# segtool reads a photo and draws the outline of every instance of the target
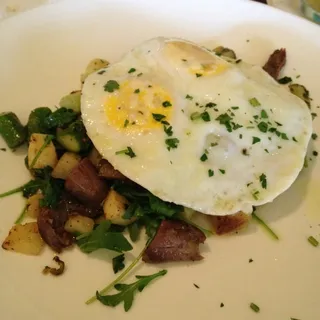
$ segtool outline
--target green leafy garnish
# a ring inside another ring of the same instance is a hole
[[[113,270],[115,274],[120,271],[124,269],[125,267],[125,266],[124,262],[125,258],[124,254],[121,254],[117,256],[112,259],[112,264]]]
[[[265,122],[263,121],[258,124],[258,128],[261,132],[265,132],[264,133],[268,131],[268,124]]]
[[[211,169],[209,169],[208,172],[208,176],[210,177],[214,176],[214,171]]]
[[[173,134],[172,126],[168,126],[164,125],[164,131],[168,136],[172,136]]]
[[[73,110],[65,108],[66,107],[61,107],[55,111],[45,118],[44,122],[45,126],[49,129],[58,128],[62,128],[66,126],[72,122],[77,119],[78,115]]]
[[[210,117],[209,113],[206,111],[202,113],[201,116],[202,120],[206,122],[209,122],[211,120]]]
[[[179,143],[179,139],[175,138],[168,138],[170,139],[166,139],[165,142],[167,146],[167,148],[170,152],[171,149],[174,149],[178,147]]]
[[[134,92],[135,93],[137,94],[140,93],[140,89],[135,89]]]
[[[291,82],[292,82],[292,78],[290,77],[285,76],[277,81],[279,82],[277,83],[282,84],[287,84]]]
[[[202,155],[200,158],[201,161],[204,162],[208,160],[207,154],[205,153],[203,154]]]
[[[259,196],[260,192],[256,190],[256,191],[253,192],[252,195],[255,200],[258,200],[259,198]]]
[[[204,106],[207,108],[213,108],[218,104],[211,102],[208,103]]]
[[[261,112],[260,117],[264,119],[267,119],[268,117],[268,115],[266,111],[265,110],[261,110]]]
[[[168,101],[164,101],[162,104],[163,107],[169,107],[173,105]]]
[[[160,122],[164,119],[166,118],[166,116],[161,114],[152,113],[152,116],[155,121]]]
[[[113,232],[109,230],[111,226],[110,221],[105,220],[98,225],[94,230],[85,236],[77,239],[77,245],[79,246],[80,250],[86,253],[90,253],[94,251],[102,248],[107,249],[118,252],[123,252],[131,250],[132,246],[124,236],[121,232]]]
[[[315,247],[316,247],[320,244],[319,243],[313,236],[309,236],[311,237],[308,237],[308,242]]]
[[[252,214],[252,218],[256,220],[275,240],[279,240],[279,238],[275,232],[259,217],[253,212]]]
[[[123,302],[124,304],[124,310],[127,312],[131,307],[133,303],[134,298],[136,291],[142,292],[145,287],[152,281],[157,278],[163,276],[167,273],[167,270],[162,270],[152,275],[144,276],[136,276],[137,281],[131,284],[121,284],[119,283],[113,286],[119,293],[113,295],[109,295],[103,296],[97,290],[96,295],[97,299],[104,305],[114,307],[118,305]]]
[[[128,226],[128,230],[130,238],[130,239],[132,242],[136,242],[139,238],[140,233],[141,229],[139,224],[137,221],[132,223]]]
[[[193,97],[187,94],[185,98],[191,100],[193,100]]]
[[[196,73],[196,76],[197,78],[202,76],[204,74]]]
[[[223,169],[219,169],[219,170],[221,174],[225,174],[226,171]]]
[[[129,120],[127,118],[124,123],[124,128],[126,128],[128,126],[129,122]]]
[[[131,158],[137,157],[136,156],[136,155],[133,151],[131,147],[128,146],[127,148],[116,152],[116,153],[114,154],[119,155],[123,154],[129,156]]]
[[[252,140],[252,144],[255,144],[261,141],[261,139],[257,137],[252,137],[253,139]]]
[[[231,109],[235,110],[239,109],[239,106],[232,106]]]
[[[119,89],[119,87],[120,87],[118,82],[114,80],[109,80],[104,86],[104,91],[110,92],[110,93],[114,92],[114,91]]]
[[[136,69],[134,68],[130,68],[128,72],[128,73],[132,73],[136,71]]]
[[[266,189],[267,187],[267,178],[265,174],[261,174],[259,178],[259,180],[261,184],[262,188]]]
[[[255,305],[257,304],[252,303],[251,302],[250,307],[254,312],[258,313],[260,310],[259,306]]]
[[[250,106],[256,107],[261,106],[260,102],[255,98],[251,98],[249,101],[249,103],[252,105]]]

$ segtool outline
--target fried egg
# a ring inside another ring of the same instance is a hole
[[[86,79],[82,92],[81,108],[83,120],[90,138],[101,155],[126,176],[160,198],[211,215],[228,215],[242,211],[246,213],[252,212],[252,208],[272,201],[287,189],[294,182],[303,166],[305,155],[312,131],[312,121],[309,109],[302,101],[276,82],[258,66],[253,66],[244,62],[226,61],[207,49],[185,40],[165,38],[155,38],[141,44],[129,52],[117,62],[91,75]]]

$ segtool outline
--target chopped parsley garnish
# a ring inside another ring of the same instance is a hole
[[[128,72],[128,73],[132,73],[136,71],[136,69],[134,68],[130,68]]]
[[[258,137],[254,137],[256,136],[252,137],[253,139],[252,140],[252,144],[255,144],[261,141],[262,140]]]
[[[204,153],[200,158],[201,161],[204,162],[208,160],[208,157],[206,153]]]
[[[114,92],[114,91],[119,89],[119,87],[120,87],[118,82],[114,80],[109,80],[104,86],[104,91],[110,92],[110,93]]]
[[[193,100],[193,97],[187,94],[185,98],[191,100]]]
[[[117,256],[112,259],[112,264],[113,270],[115,274],[125,268],[125,266],[124,262],[125,258],[124,254],[121,254]]]
[[[204,74],[196,73],[196,76],[197,78],[202,76]]]
[[[287,84],[291,82],[292,82],[292,78],[290,77],[285,76],[285,77],[282,78],[278,80],[278,83],[281,84]]]
[[[136,76],[139,77],[143,75],[143,73],[140,73]]]
[[[223,169],[219,169],[219,170],[221,174],[225,174],[226,171]]]
[[[209,122],[211,119],[209,113],[205,111],[205,113],[204,111],[201,115],[202,120],[206,122]]]
[[[128,126],[129,122],[129,120],[127,118],[124,123],[124,128],[126,128]]]
[[[232,106],[231,109],[236,110],[240,108],[237,106]]]
[[[152,113],[152,116],[155,121],[160,122],[165,118],[165,115],[160,114]]]
[[[273,127],[268,130],[268,131],[272,133],[273,133],[277,131],[277,129]]]
[[[210,169],[208,171],[208,176],[210,177],[214,176],[214,171]]]
[[[107,70],[102,70],[96,73],[100,75],[101,75],[105,73],[106,71]]]
[[[258,313],[260,310],[259,306],[255,305],[257,304],[251,303],[250,302],[250,307],[254,312]]]
[[[259,198],[259,196],[260,192],[258,191],[256,191],[252,193],[253,198],[256,200],[260,199]]]
[[[205,107],[208,108],[213,108],[218,104],[212,103],[214,102],[210,102],[206,104]]]
[[[163,107],[169,107],[173,105],[168,101],[164,101],[162,104]]]
[[[131,147],[128,146],[127,148],[116,152],[116,153],[114,154],[119,155],[123,154],[129,156],[131,158],[137,157],[136,156],[136,155],[133,151]]]
[[[267,153],[268,153],[270,152],[266,149],[263,150]]]
[[[259,117],[258,115],[254,115],[253,117],[256,121]]]
[[[220,121],[218,122],[222,125],[225,125],[227,129],[228,132],[231,132],[232,130],[230,122],[233,119],[226,113],[222,114],[221,114],[214,120]]]
[[[312,155],[313,153],[313,156],[318,156],[318,152],[317,151],[313,151]]]
[[[249,101],[249,103],[252,105],[250,106],[256,107],[261,106],[260,102],[255,98],[251,98]]]
[[[261,110],[261,112],[260,117],[264,119],[267,119],[268,117],[268,115],[266,111],[265,110]]]
[[[168,126],[164,125],[164,131],[168,136],[172,136],[173,135],[172,126]]]
[[[296,142],[298,142],[296,138],[294,137],[292,137],[292,140]]]
[[[262,188],[266,189],[267,187],[267,178],[265,174],[261,174],[259,178],[259,180],[261,184]]]
[[[140,89],[137,89],[133,92],[137,94],[140,93]]]
[[[318,135],[315,133],[312,134],[312,139],[315,140],[317,139]]]
[[[287,133],[281,133],[281,137],[280,135],[281,139],[285,140],[289,140],[289,139],[286,134]]]
[[[179,143],[179,139],[175,138],[168,138],[170,139],[166,139],[165,142],[167,146],[167,148],[170,152],[171,149],[173,149],[177,148]]]
[[[308,242],[315,247],[316,247],[320,244],[319,243],[313,236],[309,236],[311,237],[308,237]]]
[[[258,124],[258,129],[262,132],[264,133],[268,131],[268,124],[265,122],[263,121]]]

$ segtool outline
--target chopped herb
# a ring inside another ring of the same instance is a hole
[[[0,148],[1,151],[6,152],[8,150],[5,148]]]
[[[208,157],[206,153],[204,153],[200,158],[201,161],[204,162],[208,160]]]
[[[264,133],[268,131],[268,124],[265,122],[263,121],[258,124],[258,129],[262,132]]]
[[[226,171],[223,169],[219,169],[219,170],[221,174],[225,174]]]
[[[253,212],[252,214],[252,218],[253,218],[268,232],[275,240],[279,240],[279,238],[275,232],[259,217]]]
[[[317,113],[311,113],[312,117],[312,121],[313,120],[317,117]]]
[[[258,313],[260,310],[259,306],[255,305],[257,304],[251,303],[250,302],[250,307],[254,312]]]
[[[210,169],[208,171],[208,176],[210,177],[214,176],[214,171]]]
[[[224,307],[224,303],[220,303],[220,308],[223,308]]]
[[[173,134],[172,126],[168,126],[164,125],[164,131],[168,136],[172,136]]]
[[[315,140],[317,139],[318,135],[315,133],[312,134],[312,139]]]
[[[173,105],[168,101],[164,101],[162,104],[163,107],[169,107]]]
[[[276,132],[278,130],[276,128],[272,127],[271,128],[270,127],[268,131],[272,133]]]
[[[134,68],[130,68],[128,72],[128,73],[132,73],[136,71],[136,69]]]
[[[116,155],[119,155],[124,154],[130,157],[131,158],[137,157],[136,156],[136,155],[133,151],[131,147],[128,146],[127,148],[119,151],[115,152]]]
[[[257,137],[254,136],[252,140],[252,144],[255,144],[261,141],[261,139]]]
[[[254,115],[253,117],[254,119],[258,119],[260,117],[258,115]]]
[[[267,153],[268,153],[270,152],[266,149],[263,150]]]
[[[230,120],[232,120],[232,118],[226,113],[222,114],[221,114],[214,120],[220,121],[218,122],[222,125],[225,125],[227,129],[228,132],[231,132],[232,130],[231,123],[230,125]]]
[[[143,73],[140,73],[136,76],[139,77],[143,75]]]
[[[154,274],[146,276],[136,276],[137,281],[131,284],[122,284],[118,283],[114,285],[115,289],[119,291],[119,293],[112,295],[108,295],[102,296],[97,290],[96,294],[96,298],[104,305],[114,307],[118,305],[123,302],[124,304],[124,310],[127,312],[132,306],[134,298],[135,293],[137,290],[140,292],[152,281],[157,278],[163,276],[167,273],[167,270],[162,270]]]
[[[284,126],[282,124],[276,121],[274,122],[279,126]]]
[[[236,110],[240,108],[237,106],[232,106],[231,109]]]
[[[266,111],[265,110],[261,110],[261,112],[260,117],[264,119],[267,119],[268,117],[268,115]]]
[[[104,86],[104,91],[110,92],[110,93],[114,92],[114,91],[119,89],[119,87],[120,87],[118,82],[114,80],[109,80]]]
[[[208,108],[213,108],[218,104],[212,103],[214,102],[210,102],[206,104],[205,107]]]
[[[265,174],[261,174],[259,178],[259,180],[261,184],[262,188],[266,189],[267,187],[267,178]]]
[[[281,84],[287,84],[291,82],[292,82],[292,78],[290,77],[285,76],[285,77],[282,78],[278,80],[278,83]]]
[[[198,73],[196,73],[196,76],[197,78],[202,76],[202,74]]]
[[[96,73],[100,75],[101,75],[105,73],[106,71],[107,70],[102,70]]]
[[[296,142],[298,142],[296,138],[294,137],[292,137],[292,140]]]
[[[232,129],[235,130],[240,129],[238,128],[244,127],[240,125],[233,122],[231,122],[232,126]]]
[[[170,152],[171,149],[173,149],[177,148],[179,143],[179,139],[175,138],[169,138],[171,139],[166,139],[165,142],[167,146],[167,148]]]
[[[251,98],[249,101],[249,103],[252,105],[250,106],[256,107],[261,106],[260,102],[255,98]]]
[[[165,115],[160,114],[152,113],[152,116],[155,121],[160,122],[165,118]]]
[[[137,94],[140,93],[140,89],[135,89],[134,92],[135,93]]]
[[[197,112],[193,112],[190,116],[190,119],[193,120],[199,119],[201,117],[201,113]]]
[[[128,126],[129,122],[129,120],[127,118],[124,123],[124,128],[126,128]]]
[[[313,236],[309,236],[311,237],[308,237],[308,242],[315,247],[316,247],[320,244],[319,243]]]
[[[318,152],[317,151],[313,151],[312,155],[313,153],[313,156],[318,156]]]
[[[191,100],[193,100],[193,97],[187,94],[185,98]]]
[[[289,140],[289,139],[285,133],[281,133],[281,139],[285,140]]]
[[[205,113],[204,111],[201,115],[202,120],[206,122],[210,122],[211,119],[209,113],[205,111]]]
[[[196,284],[194,282],[193,286],[194,284],[194,288],[195,286],[198,290],[200,287]]]
[[[260,192],[258,191],[256,191],[252,193],[253,198],[256,200],[260,199],[259,198],[259,196]]]
[[[122,255],[119,255],[113,258],[112,261],[113,270],[115,274],[120,271],[124,269],[125,267],[124,261],[125,259],[124,254],[120,254]]]
[[[253,259],[251,257],[249,260],[249,263],[252,263],[253,261]]]

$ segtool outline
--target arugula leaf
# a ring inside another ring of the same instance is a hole
[[[141,230],[138,222],[135,222],[133,223],[128,226],[128,230],[130,238],[132,242],[136,242],[139,238],[140,232]]]
[[[48,129],[58,128],[62,128],[66,126],[75,120],[76,120],[77,116],[77,115],[72,109],[68,109],[64,107],[61,107],[52,113],[46,118],[44,122],[45,124]]]
[[[102,248],[107,249],[118,252],[128,251],[132,249],[131,245],[128,241],[123,235],[122,233],[118,232],[110,232],[111,223],[107,220],[102,222],[91,232],[87,235],[83,237],[77,239],[77,243],[81,251],[85,253],[90,253],[98,249]]]
[[[125,259],[124,254],[120,254],[122,255],[119,255],[113,258],[112,261],[113,270],[115,274],[120,271],[124,269],[125,268],[125,264],[123,263]]]
[[[133,303],[134,297],[136,291],[142,292],[145,287],[152,281],[157,278],[163,276],[167,273],[167,270],[162,270],[152,275],[144,276],[136,276],[137,281],[131,284],[117,284],[113,287],[120,292],[114,295],[110,295],[102,296],[97,290],[96,295],[97,299],[104,305],[114,307],[118,305],[123,302],[124,304],[124,310],[127,312],[131,307]]]

